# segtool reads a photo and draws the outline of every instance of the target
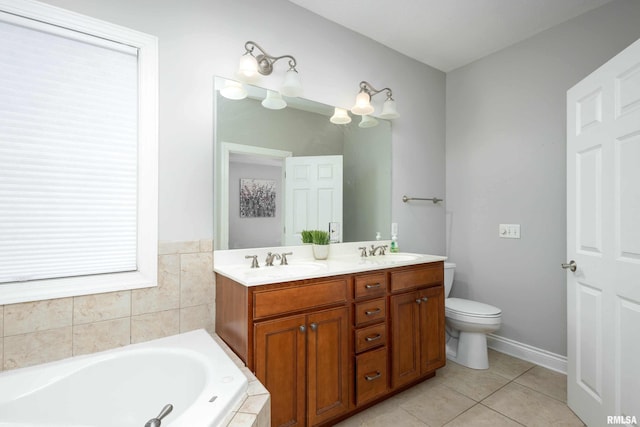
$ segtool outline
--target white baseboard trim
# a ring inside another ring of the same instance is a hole
[[[567,371],[567,357],[563,356],[506,338],[488,333],[487,338],[487,343],[488,347],[500,352],[516,357],[558,372],[562,373],[566,375]]]

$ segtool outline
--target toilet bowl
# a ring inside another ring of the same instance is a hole
[[[444,263],[445,295],[445,312],[447,343],[446,347],[448,359],[467,367],[475,369],[485,369],[489,368],[486,335],[498,330],[501,325],[501,310],[488,304],[465,299],[448,297],[452,287],[455,268],[455,263]]]

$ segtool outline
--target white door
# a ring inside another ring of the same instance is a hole
[[[568,357],[568,405],[588,426],[603,426],[609,424],[640,423],[640,39],[567,92],[567,260],[574,260],[577,268],[567,273]]]
[[[336,222],[342,225],[343,196],[343,174],[342,170],[343,160],[342,155],[332,156],[312,156],[290,157],[285,160],[285,245],[296,245],[301,243],[301,231],[315,229],[328,231],[330,222]],[[342,227],[339,228],[341,234]]]

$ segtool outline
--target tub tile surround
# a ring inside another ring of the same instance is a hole
[[[159,243],[158,270],[158,287],[15,304],[0,306],[0,371],[35,365],[78,355],[86,354],[202,328],[214,334],[215,289],[213,271],[213,241],[204,239],[195,241]]]

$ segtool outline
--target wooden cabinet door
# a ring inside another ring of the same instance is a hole
[[[342,307],[310,314],[307,317],[308,330],[307,337],[307,354],[308,426],[314,426],[344,413],[348,410],[349,402],[348,396],[349,390],[349,368],[350,362],[348,346],[349,342],[348,311],[346,307]]]
[[[443,286],[439,286],[421,290],[418,292],[420,317],[420,363],[422,374],[432,371],[445,365],[446,361],[445,338],[444,291]]]
[[[420,325],[419,320],[420,313],[417,292],[410,292],[402,294],[391,296],[392,350],[392,386],[395,388],[415,380],[421,375],[420,356],[420,334],[418,333]]]
[[[271,426],[305,426],[306,350],[305,352],[307,334],[306,319],[305,315],[298,315],[272,321],[256,323],[254,327],[255,349],[255,370],[256,376],[265,386],[271,395]]]

